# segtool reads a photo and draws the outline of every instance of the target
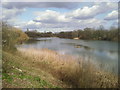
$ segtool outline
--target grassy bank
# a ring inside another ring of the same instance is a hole
[[[20,87],[24,88],[28,87],[41,88],[41,87],[48,88],[62,88],[66,87],[68,88],[72,87],[85,88],[113,88],[117,87],[117,77],[109,73],[106,73],[102,71],[96,69],[95,67],[89,60],[86,62],[81,59],[79,60],[75,60],[77,59],[73,57],[68,55],[61,55],[53,51],[46,49],[31,49],[33,48],[26,49],[22,48],[18,48],[18,50],[16,53],[12,54],[5,52],[3,52],[3,87],[15,87],[20,88]]]
[[[36,67],[33,63],[31,59],[30,60],[23,57],[22,57],[16,53],[12,54],[7,52],[3,52],[3,72],[2,76],[3,82],[3,88],[34,88],[32,87],[37,88],[55,88],[64,87],[64,84],[59,80],[55,78],[50,74],[40,68]]]

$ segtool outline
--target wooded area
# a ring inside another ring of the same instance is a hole
[[[37,37],[54,37],[65,38],[72,39],[76,38],[86,40],[103,40],[114,41],[118,41],[118,29],[114,27],[112,27],[108,30],[104,29],[105,28],[101,26],[97,29],[90,28],[86,28],[83,30],[81,29],[72,31],[64,32],[54,33],[50,32],[42,33],[36,31],[38,30],[31,31],[27,30],[25,33],[30,37],[36,38]]]

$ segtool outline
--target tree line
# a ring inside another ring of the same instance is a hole
[[[72,31],[64,32],[55,33],[49,32],[42,33],[38,32],[35,30],[36,31],[31,31],[27,30],[25,33],[30,37],[34,38],[39,37],[56,37],[63,38],[74,39],[74,38],[86,40],[103,40],[114,41],[118,41],[118,37],[119,39],[118,35],[119,31],[118,33],[118,28],[112,27],[108,30],[104,29],[103,25],[102,27],[101,25],[98,29],[88,28],[82,29],[84,30],[80,29]]]

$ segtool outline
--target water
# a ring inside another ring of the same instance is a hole
[[[118,43],[116,42],[108,41],[88,40],[82,40],[66,39],[54,38],[56,37],[52,38],[36,38],[38,39],[34,41],[34,40],[29,41],[21,45],[20,47],[29,48],[46,48],[57,51],[58,53],[63,54],[68,54],[73,55],[77,57],[82,57],[85,59],[83,60],[88,59],[95,63],[103,69],[111,72],[116,73],[118,72]]]

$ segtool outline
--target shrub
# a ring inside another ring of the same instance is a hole
[[[21,43],[29,38],[28,37],[24,32],[23,32],[19,29],[11,26],[3,22],[2,25],[2,44],[3,50],[7,50],[7,51],[11,50],[15,50],[16,49],[15,45]]]

